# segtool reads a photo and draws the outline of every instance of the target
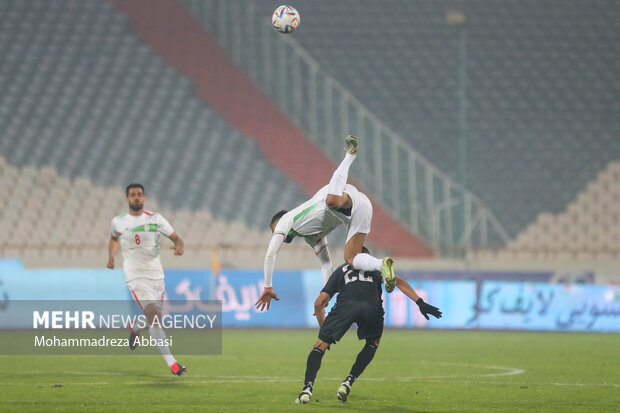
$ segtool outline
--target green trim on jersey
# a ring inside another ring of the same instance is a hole
[[[157,230],[157,224],[147,224],[138,226],[135,227],[130,229],[131,232],[156,232]]]
[[[297,220],[305,215],[313,209],[319,204],[317,203],[315,203],[302,211],[295,216],[293,222],[296,222]]]
[[[289,237],[294,237],[301,236],[301,234],[297,233],[295,230],[291,229],[287,235],[287,239]]]

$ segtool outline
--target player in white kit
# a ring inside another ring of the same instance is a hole
[[[334,173],[328,185],[322,188],[309,200],[291,211],[282,210],[273,217],[270,225],[273,235],[268,248],[264,265],[264,290],[256,305],[259,310],[269,309],[271,299],[279,300],[273,289],[272,281],[277,255],[283,243],[289,243],[296,237],[302,237],[314,250],[321,263],[323,285],[327,282],[332,272],[332,265],[326,236],[340,225],[348,225],[345,249],[345,261],[354,268],[365,271],[381,271],[387,292],[393,291],[396,281],[393,269],[393,260],[389,257],[379,259],[362,252],[362,248],[371,229],[372,205],[368,197],[352,185],[346,184],[349,169],[357,154],[358,138],[349,134],[345,140],[347,154]]]
[[[161,344],[157,346],[173,374],[181,375],[187,370],[171,354],[167,341],[167,337],[161,326],[162,314],[161,314],[165,290],[164,285],[164,273],[160,258],[159,245],[159,237],[161,233],[173,242],[174,255],[182,255],[184,251],[184,245],[183,241],[164,217],[159,214],[144,210],[145,194],[142,184],[133,183],[126,187],[126,198],[129,208],[129,212],[113,218],[111,224],[111,236],[109,244],[109,259],[106,267],[113,269],[115,265],[114,257],[120,245],[123,251],[125,280],[132,295],[144,313],[149,323],[148,329],[151,337]],[[140,331],[131,327],[129,345],[132,350],[136,348],[139,340]]]

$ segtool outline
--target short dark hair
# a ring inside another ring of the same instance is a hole
[[[272,218],[269,227],[270,227],[284,215],[289,211],[283,209],[283,210],[278,211]]]
[[[145,191],[143,185],[139,183],[130,183],[126,188],[126,197],[128,197],[129,191],[130,189],[135,188],[141,188],[143,193],[145,193]]]

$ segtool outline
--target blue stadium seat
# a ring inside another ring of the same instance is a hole
[[[0,52],[4,58],[0,70],[0,120],[3,126],[0,141],[0,155],[13,165],[54,166],[64,177],[88,177],[97,185],[123,187],[129,182],[142,181],[149,194],[165,208],[210,209],[216,218],[242,220],[250,226],[264,228],[267,217],[256,214],[279,209],[282,198],[301,204],[308,196],[264,159],[255,142],[243,136],[215,114],[195,93],[192,84],[149,49],[128,26],[128,19],[106,1],[36,0],[27,2],[0,0],[3,23],[0,29]],[[273,186],[281,196],[274,196],[274,191],[253,191],[251,202],[246,195],[248,184]]]
[[[293,37],[320,65],[325,72],[334,77],[368,108],[440,169],[454,178],[458,177],[457,29],[443,22],[446,10],[461,10],[467,18],[468,86],[468,187],[488,205],[513,237],[543,211],[559,212],[609,162],[620,158],[620,24],[620,2],[608,1],[595,4],[587,0],[566,1],[506,0],[499,2],[476,0],[455,3],[449,0],[394,0],[387,3],[373,0],[340,0],[336,2],[297,0],[295,5],[302,15],[302,27]],[[256,28],[264,19],[265,7],[256,7]],[[188,9],[195,11],[199,0],[183,0]],[[242,4],[253,0],[237,0]]]

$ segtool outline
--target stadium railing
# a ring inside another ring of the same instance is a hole
[[[314,59],[290,36],[276,35],[268,18],[260,20],[256,18],[256,4],[238,0],[217,1],[183,0],[185,4],[235,61],[257,84],[266,93],[276,101],[279,107],[329,157],[341,152],[342,141],[332,138],[350,133],[360,135],[370,148],[360,154],[363,162],[357,162],[351,173],[363,183],[376,200],[412,232],[420,236],[442,256],[464,256],[470,249],[499,247],[508,243],[509,235],[493,213],[480,199],[436,167],[372,113],[334,78],[325,73]],[[245,24],[228,24],[232,21],[241,21]]]

